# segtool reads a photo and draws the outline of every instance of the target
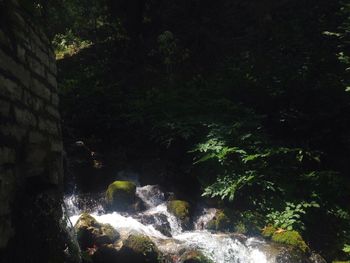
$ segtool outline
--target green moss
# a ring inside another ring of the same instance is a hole
[[[213,219],[210,221],[208,223],[206,227],[208,229],[220,231],[229,230],[231,226],[231,221],[230,219],[223,210],[218,210],[215,215]]]
[[[183,220],[189,217],[189,212],[190,206],[188,202],[179,200],[173,200],[168,203],[168,210],[178,218],[182,220]]]
[[[124,243],[124,245],[128,247],[133,249],[134,251],[138,253],[145,254],[149,252],[153,251],[157,249],[155,245],[151,240],[149,237],[140,235],[132,235],[128,237],[128,238]]]
[[[216,220],[211,220],[207,223],[206,228],[207,229],[212,230],[216,230]]]
[[[231,223],[230,219],[229,218],[224,212],[224,211],[219,210],[216,214],[216,226],[217,230],[224,230],[229,228]]]
[[[300,235],[297,231],[280,231],[282,232],[275,231],[272,236],[272,241],[283,244],[290,245],[294,247],[298,248],[303,252],[307,252],[309,249],[307,245]]]
[[[109,224],[102,224],[97,222],[94,217],[86,213],[83,213],[78,220],[74,227],[76,231],[77,235],[77,239],[80,246],[83,250],[87,248],[93,247],[95,245],[111,244],[117,240],[120,236],[118,232]]]
[[[92,230],[99,226],[98,222],[90,215],[86,213],[83,213],[79,218],[77,222],[74,227],[76,231],[77,235],[77,239],[80,246],[83,250],[94,245],[95,241],[95,235],[94,235]]]
[[[213,261],[209,259],[205,256],[204,256],[202,252],[196,250],[192,250],[185,253],[181,258],[181,262],[186,263],[213,263]]]
[[[106,192],[106,201],[110,208],[118,210],[118,209],[122,209],[123,210],[128,208],[135,200],[136,186],[133,182],[125,181],[116,181],[114,182],[108,186],[108,188]]]
[[[131,235],[123,242],[123,246],[121,250],[121,258],[126,258],[130,259],[130,262],[143,262],[158,263],[163,261],[163,257],[156,246],[149,237],[141,235]]]
[[[276,228],[270,225],[271,226],[268,226],[264,227],[262,231],[262,235],[266,238],[271,238],[276,231]]]
[[[239,222],[235,223],[234,228],[234,232],[241,234],[246,234],[248,231],[246,224],[242,221],[237,221]]]
[[[101,231],[103,234],[104,235],[111,239],[111,240],[115,240],[115,237],[118,236],[119,238],[119,235],[117,231],[116,231],[112,225],[108,224],[103,224],[101,227]]]
[[[107,244],[111,244],[115,242],[120,236],[118,232],[114,229],[112,225],[108,224],[101,224],[101,226],[99,230],[100,234],[100,235],[96,237],[96,242],[98,245]]]
[[[82,213],[79,218],[75,226],[77,227],[86,226],[86,227],[93,226],[98,226],[99,224],[94,217],[87,213]]]

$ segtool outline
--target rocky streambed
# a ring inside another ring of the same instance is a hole
[[[162,262],[177,263],[205,262],[218,263],[325,263],[319,255],[311,253],[309,249],[304,250],[294,246],[284,245],[269,241],[261,236],[249,236],[227,231],[221,231],[220,224],[225,224],[225,220],[220,220],[221,215],[219,210],[214,207],[199,206],[194,210],[188,202],[181,200],[176,200],[172,194],[164,191],[157,185],[136,186],[133,182],[117,181],[110,185],[106,193],[96,194],[70,195],[65,197],[65,205],[71,222],[75,229],[79,245],[82,252],[83,262],[103,263],[116,262],[121,263],[128,262],[139,263],[143,262],[158,263]]]

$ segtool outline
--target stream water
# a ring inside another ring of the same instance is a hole
[[[76,223],[81,213],[85,211],[91,214],[99,223],[109,223],[120,233],[122,238],[134,233],[146,235],[152,239],[163,253],[169,255],[174,255],[174,263],[179,262],[176,256],[181,251],[192,249],[200,250],[206,256],[217,263],[262,263],[293,262],[281,259],[277,259],[279,249],[259,238],[253,237],[247,237],[232,233],[209,232],[202,227],[214,217],[216,210],[213,208],[203,208],[194,221],[192,231],[186,231],[183,230],[179,221],[171,214],[167,210],[167,206],[166,193],[162,192],[157,186],[149,185],[137,188],[137,195],[147,207],[144,211],[136,213],[121,213],[117,212],[109,213],[105,212],[102,205],[104,197],[101,195],[92,197],[87,195],[71,195],[65,197],[65,204],[71,221],[73,225]]]

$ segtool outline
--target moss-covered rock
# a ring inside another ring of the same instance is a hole
[[[323,262],[313,261],[309,261],[311,260],[307,257],[306,253],[302,252],[301,250],[296,248],[292,246],[287,246],[289,247],[283,247],[278,253],[275,258],[275,262],[278,263],[287,263],[285,262],[292,263],[321,263]]]
[[[213,261],[209,259],[205,256],[204,256],[202,252],[196,250],[192,250],[184,253],[181,257],[181,258],[180,262],[185,263],[213,263]]]
[[[102,246],[97,249],[93,254],[91,257],[93,263],[114,263],[119,262],[117,263],[122,263],[122,261],[120,261],[121,256],[118,250],[109,245],[110,246]]]
[[[231,227],[231,221],[230,219],[223,210],[218,210],[215,215],[214,218],[207,223],[206,228],[211,230],[222,231],[229,230]]]
[[[288,245],[299,250],[304,253],[309,252],[309,248],[301,236],[297,231],[293,230],[289,231],[290,230],[277,229],[273,226],[270,225],[263,228],[261,233],[263,237],[268,238],[277,243]]]
[[[160,252],[156,246],[149,237],[141,235],[130,235],[123,243],[123,245],[119,252],[120,256],[120,260],[117,262],[126,263],[158,263],[163,262],[163,258]]]
[[[298,232],[293,230],[294,231],[275,231],[271,237],[272,241],[283,244],[289,245],[299,249],[303,252],[305,253],[309,251],[309,249],[307,245]]]
[[[127,210],[135,201],[136,195],[136,186],[133,182],[127,181],[115,181],[109,185],[107,190],[106,193],[106,200],[108,208],[109,208],[113,210]]]
[[[169,212],[179,219],[183,227],[187,229],[190,227],[190,205],[188,202],[179,200],[178,200],[169,201],[169,202],[167,207]]]
[[[111,225],[98,223],[95,218],[90,215],[86,213],[83,213],[78,220],[74,227],[77,233],[77,238],[80,246],[82,250],[96,246],[99,246],[105,244],[111,244],[119,238],[119,234]]]
[[[274,233],[275,233],[277,229],[274,227],[270,225],[268,226],[267,226],[262,229],[262,233],[261,233],[263,237],[267,238],[271,238]]]

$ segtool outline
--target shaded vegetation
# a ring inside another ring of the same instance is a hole
[[[345,244],[350,244],[349,195],[350,102],[349,63],[350,2],[346,1],[200,1],[192,0],[169,2],[158,0],[107,1],[52,0],[37,2],[38,20],[42,18],[59,57],[59,86],[65,139],[68,151],[74,141],[81,139],[104,154],[106,167],[128,168],[131,163],[148,163],[156,170],[161,165],[160,171],[144,180],[155,180],[171,188],[179,188],[189,195],[200,193],[214,199],[222,199],[226,206],[243,214],[250,210],[266,218],[266,224],[287,230],[298,230],[311,247],[320,252],[329,260],[346,259]]]

